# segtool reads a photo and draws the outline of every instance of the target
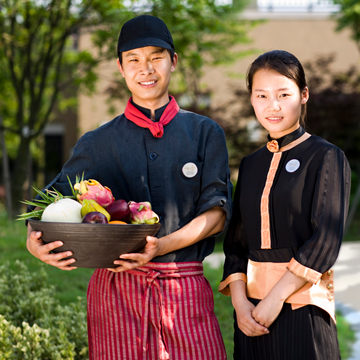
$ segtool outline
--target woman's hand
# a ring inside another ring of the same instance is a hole
[[[244,299],[237,304],[235,308],[237,319],[237,323],[240,330],[246,335],[251,337],[264,335],[270,333],[266,326],[262,325],[255,321],[252,314],[254,309],[255,309],[255,305],[251,303],[248,299]]]
[[[45,245],[41,238],[42,233],[40,232],[33,231],[30,224],[28,224],[27,244],[27,248],[30,253],[37,258],[44,262],[48,264],[56,267],[62,270],[72,270],[77,268],[69,266],[76,261],[73,259],[62,260],[65,258],[72,255],[72,252],[68,251],[54,254],[50,253],[53,250],[63,245],[62,241],[56,241],[46,244]]]
[[[229,284],[231,295],[232,303],[236,313],[237,319],[237,323],[239,328],[245,335],[250,336],[259,336],[264,335],[269,333],[269,330],[264,326],[257,323],[253,317],[252,313],[256,306],[250,302],[247,298],[246,293],[246,285],[244,281],[240,280],[236,280]]]
[[[286,271],[284,275],[281,278],[270,291],[266,297],[261,301],[257,305],[252,314],[255,320],[264,325],[268,327],[273,323],[278,316],[287,298],[306,284],[306,280],[295,275],[289,271]]]
[[[270,296],[268,296],[261,300],[258,304],[253,311],[252,314],[253,317],[256,322],[268,328],[269,328],[271,324],[275,321],[283,307],[283,301],[277,299]]]
[[[124,254],[120,256],[120,260],[115,260],[114,263],[116,265],[120,265],[116,268],[110,268],[107,270],[114,272],[120,272],[136,268],[145,265],[149,262],[160,253],[160,241],[157,237],[147,236],[147,243],[143,249],[140,253],[134,253]]]

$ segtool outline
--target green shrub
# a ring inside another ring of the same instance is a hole
[[[54,296],[54,288],[46,285],[47,276],[43,268],[38,272],[32,274],[22,262],[16,260],[16,270],[10,268],[9,262],[0,267],[0,360],[10,359],[15,360],[61,360],[65,359],[72,360],[83,360],[88,359],[88,353],[86,319],[86,304],[85,299],[79,297],[77,302],[62,307]]]
[[[36,324],[32,326],[25,322],[24,321],[21,327],[17,327],[6,321],[4,317],[0,314],[0,359],[3,360],[7,359],[16,360],[54,359],[58,360],[67,359],[71,360],[75,358],[74,344],[69,341],[63,341],[57,344],[54,342],[49,330],[43,329]]]

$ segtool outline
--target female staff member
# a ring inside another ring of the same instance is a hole
[[[344,154],[340,149],[321,138],[307,133],[302,126],[309,94],[303,69],[296,57],[286,51],[270,51],[258,57],[249,68],[247,82],[253,108],[260,123],[269,133],[269,141],[266,146],[241,161],[234,201],[233,215],[224,245],[226,257],[223,279],[218,290],[231,296],[235,312],[235,359],[259,360],[264,359],[285,360],[340,359],[335,323],[332,272],[331,268],[338,255],[348,208],[350,185],[350,169]]]

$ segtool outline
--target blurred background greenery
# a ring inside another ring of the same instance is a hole
[[[360,160],[359,155],[360,115],[360,13],[358,0],[301,0],[297,2],[272,0],[136,0],[0,0],[0,170],[0,264],[4,264],[0,271],[0,305],[0,315],[0,330],[7,336],[0,338],[0,359],[47,359],[50,353],[56,359],[87,359],[84,297],[92,269],[78,269],[72,272],[65,272],[42,264],[27,252],[25,244],[26,228],[12,219],[25,210],[19,200],[34,198],[33,186],[41,188],[55,176],[69,157],[75,143],[82,134],[99,126],[122,112],[129,94],[115,64],[117,39],[122,23],[135,16],[144,13],[158,16],[166,22],[173,36],[179,62],[171,84],[171,92],[183,108],[210,116],[223,127],[226,135],[232,178],[236,178],[237,169],[241,159],[263,145],[265,134],[258,128],[244,85],[246,68],[257,55],[264,51],[279,48],[293,52],[304,64],[310,91],[307,124],[309,132],[323,137],[343,149],[352,167],[352,188],[350,208],[345,237],[346,241],[360,241]],[[214,290],[216,309],[229,356],[232,351],[232,307],[229,299],[216,292],[222,270],[206,266],[206,273]],[[338,325],[342,356],[345,360],[349,356],[354,334],[340,315]],[[30,316],[32,304],[21,299],[35,299],[37,294],[42,294],[34,304],[40,309],[35,318]],[[67,321],[79,332],[77,338],[66,325]],[[55,305],[51,311],[46,302],[47,297]],[[18,287],[10,287],[6,274]],[[74,310],[78,314],[76,326],[73,317]],[[19,344],[15,352],[12,343]]]

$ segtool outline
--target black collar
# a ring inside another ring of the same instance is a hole
[[[279,148],[279,149],[287,145],[301,137],[305,132],[305,130],[300,126],[298,129],[278,139],[272,139],[269,134],[268,136],[268,140],[271,141],[276,140],[278,144]]]

